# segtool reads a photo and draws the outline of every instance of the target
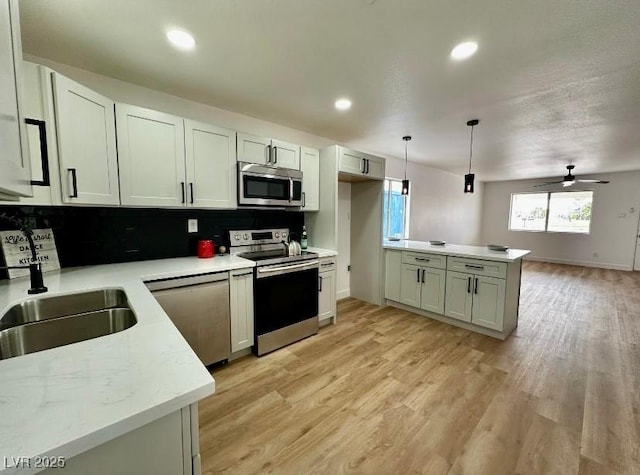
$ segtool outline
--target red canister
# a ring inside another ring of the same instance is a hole
[[[214,256],[214,246],[212,240],[199,240],[198,243],[197,253],[199,258],[210,258]]]

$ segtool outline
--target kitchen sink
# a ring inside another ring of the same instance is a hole
[[[66,345],[119,332],[129,328],[137,323],[137,319],[130,307],[125,292],[119,289],[102,289],[96,291],[27,300],[12,307],[0,318],[0,360]]]

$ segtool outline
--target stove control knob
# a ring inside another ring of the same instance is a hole
[[[241,239],[240,235],[236,234],[235,233],[234,238],[237,242],[238,241]]]
[[[248,240],[249,238],[249,236],[246,232],[244,235],[243,233],[243,238],[244,240]]]
[[[277,232],[275,232],[274,236],[276,237],[274,238],[279,238],[279,233]]]
[[[282,237],[284,240],[287,236],[287,233],[285,232],[282,233]]]

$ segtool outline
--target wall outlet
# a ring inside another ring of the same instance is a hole
[[[197,233],[198,231],[198,220],[196,219],[188,219],[188,233]]]

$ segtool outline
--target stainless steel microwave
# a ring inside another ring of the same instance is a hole
[[[302,206],[302,183],[303,175],[301,171],[245,162],[238,162],[238,204],[242,206],[259,206],[298,207]]]

